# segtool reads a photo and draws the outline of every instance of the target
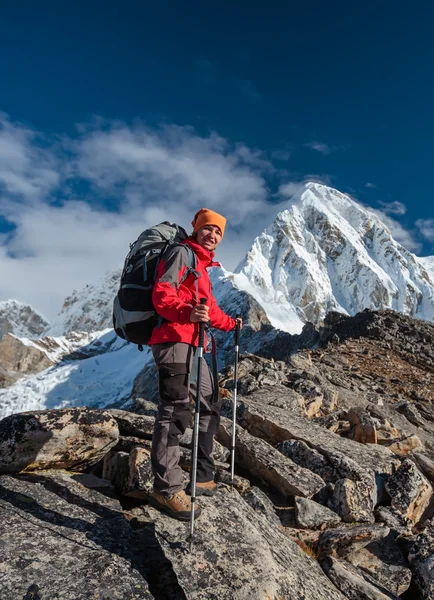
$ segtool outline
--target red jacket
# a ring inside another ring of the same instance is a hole
[[[213,261],[214,253],[206,250],[189,237],[184,244],[188,244],[196,256],[196,267],[197,277],[191,273],[180,285],[180,281],[188,266],[188,250],[180,246],[176,246],[168,252],[160,263],[158,269],[152,297],[153,303],[157,313],[165,319],[160,326],[155,327],[148,345],[170,342],[181,342],[197,346],[199,335],[199,324],[190,322],[190,315],[194,306],[199,303],[199,298],[207,298],[207,304],[209,308],[210,325],[215,328],[227,331],[234,329],[236,322],[219,308],[213,295],[207,268],[219,265]]]

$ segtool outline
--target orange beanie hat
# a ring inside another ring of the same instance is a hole
[[[226,218],[219,214],[213,211],[206,208],[203,208],[196,213],[192,222],[193,231],[196,232],[206,225],[213,225],[219,228],[223,237],[226,224]]]

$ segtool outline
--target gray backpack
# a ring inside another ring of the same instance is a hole
[[[128,341],[139,345],[140,350],[148,343],[154,328],[161,319],[156,312],[152,302],[152,293],[158,266],[161,259],[168,249],[175,245],[179,245],[189,237],[183,228],[173,223],[163,222],[144,231],[134,243],[130,245],[130,250],[126,258],[121,276],[119,290],[114,300],[113,311],[113,327],[118,336]],[[196,255],[188,245],[181,244],[188,250],[189,261],[187,269],[183,275],[181,282],[185,280],[188,275],[195,273],[196,263]]]

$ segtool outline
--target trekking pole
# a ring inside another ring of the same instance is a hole
[[[190,533],[188,539],[190,553],[192,549],[194,529],[196,490],[197,464],[199,428],[200,408],[200,387],[201,379],[202,361],[204,346],[204,339],[205,323],[200,321],[199,328],[199,342],[196,353],[197,357],[196,401],[194,418],[193,441],[193,449],[191,471],[191,506],[190,529]],[[200,305],[206,305],[208,299],[204,298],[200,298]]]
[[[234,371],[234,382],[233,403],[232,426],[231,454],[231,481],[232,487],[234,484],[235,452],[236,424],[237,396],[238,376],[239,345],[240,335],[240,325],[238,320],[235,329],[235,348]]]

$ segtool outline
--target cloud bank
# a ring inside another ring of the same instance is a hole
[[[228,270],[233,270],[251,246],[254,238],[270,224],[281,206],[307,179],[288,181],[288,174],[273,166],[274,157],[240,143],[232,143],[215,133],[200,137],[192,128],[169,125],[159,128],[150,128],[140,121],[130,124],[94,119],[92,123],[78,126],[75,137],[57,136],[48,137],[0,113],[0,300],[14,298],[31,304],[51,320],[60,309],[63,301],[73,290],[100,279],[107,271],[121,266],[129,246],[144,228],[164,220],[176,221],[190,231],[193,214],[204,206],[225,214],[228,220],[227,232],[216,256]],[[411,235],[389,216],[382,212],[383,219],[400,241],[411,249],[416,249]],[[277,194],[268,186],[273,180]],[[317,180],[318,176],[308,176],[309,180]],[[430,231],[428,224],[420,231]]]

